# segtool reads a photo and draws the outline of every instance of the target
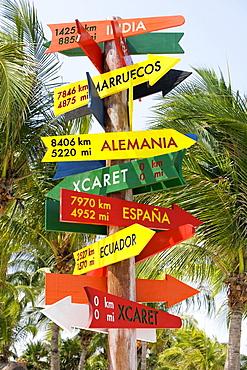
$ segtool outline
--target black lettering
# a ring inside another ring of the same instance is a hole
[[[124,306],[123,304],[122,307],[118,304],[118,307],[120,311],[118,318],[119,320],[122,316],[123,320],[125,320],[125,318],[123,314]]]
[[[125,314],[128,321],[133,321],[133,319],[128,317],[127,312],[127,310],[131,309],[132,311],[132,307],[131,306],[127,306],[125,310]]]
[[[156,72],[160,71],[161,68],[160,61],[156,61],[155,64],[155,68],[156,66],[155,70]]]
[[[132,234],[132,245],[136,244],[136,234]]]
[[[146,316],[146,310],[144,309],[142,309],[142,323],[146,323],[147,325]]]
[[[121,84],[122,84],[121,79],[121,75],[117,75],[116,78],[116,85]]]
[[[124,78],[125,76],[124,72],[122,75],[123,82],[127,83],[129,80],[129,70],[127,73],[126,79]]]
[[[105,88],[107,88],[108,90],[109,87],[106,81],[105,79],[103,83],[100,91],[101,91]]]
[[[144,72],[141,76],[139,73],[140,70],[145,68],[141,66],[141,68],[140,66],[137,70],[137,76],[139,77],[143,77],[144,76]]]
[[[112,86],[115,86],[114,80],[116,79],[114,77],[110,77],[109,81],[110,85],[110,89]]]
[[[134,77],[136,73],[136,70],[134,69],[132,70],[131,71],[131,77],[134,81],[136,78],[137,77]]]
[[[151,64],[149,64],[145,66],[144,70],[145,74],[151,74],[153,72],[154,68],[155,67]],[[151,68],[151,69],[149,72],[148,69],[150,66]]]

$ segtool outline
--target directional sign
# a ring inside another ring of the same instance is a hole
[[[99,168],[105,167],[106,165],[106,161],[78,161],[76,162],[71,161],[67,162],[58,162],[57,165],[57,169],[55,174],[53,178],[53,180],[62,178],[84,172],[93,170]]]
[[[126,38],[126,43],[129,50],[132,55],[147,54],[180,54],[185,52],[179,44],[179,42],[185,33],[158,33],[151,33],[133,36]],[[59,52],[69,57],[82,56],[87,55],[79,48],[78,47],[65,50]],[[51,42],[47,42],[43,45],[49,49]],[[98,44],[103,51],[104,46],[103,42]]]
[[[103,98],[122,91],[128,89],[131,84],[134,86],[148,81],[150,85],[156,84],[155,83],[181,60],[178,58],[166,57],[162,56],[148,55],[148,60],[101,74],[92,78],[100,97]],[[59,115],[77,108],[88,104],[88,88],[87,79],[67,85],[64,85],[54,90],[54,111],[55,115]]]
[[[183,325],[181,319],[177,316],[169,314],[163,311],[157,310],[117,296],[89,287],[84,287],[88,296],[90,313],[89,315],[90,319],[88,327],[93,328],[100,327],[105,328],[179,328]]]
[[[162,95],[164,96],[189,76],[190,76],[192,72],[181,71],[179,70],[172,69],[166,73],[161,79],[152,86],[147,83],[139,84],[141,85],[134,86],[133,91],[133,99],[139,99],[162,91]],[[65,113],[65,119],[66,121],[81,117],[90,114],[94,113],[89,110],[88,106],[83,106],[73,110],[69,112]],[[89,96],[90,98],[90,91]]]
[[[138,263],[143,261],[171,247],[184,241],[189,239],[194,236],[195,232],[195,227],[191,225],[187,224],[188,225],[183,225],[173,229],[160,232],[156,233],[145,247],[140,254],[135,257],[135,262]]]
[[[121,191],[131,189],[135,189],[134,195],[149,191],[155,191],[155,185],[157,185],[157,190],[184,185],[186,184],[182,175],[182,161],[185,151],[184,149],[180,151],[144,159],[133,161],[82,173],[72,176],[67,177],[51,190],[47,193],[47,197],[58,200],[60,199],[60,190],[61,188],[78,191],[88,192],[92,194],[104,195],[118,191]],[[153,186],[148,186],[152,184],[156,184]],[[158,184],[162,181],[162,185]]]
[[[138,99],[157,93],[161,91],[163,96],[167,94],[177,86],[189,76],[193,73],[179,70],[171,69],[171,70],[152,86],[151,86],[146,83],[144,83],[134,87],[134,99]]]
[[[50,305],[70,295],[73,302],[82,304],[89,303],[83,287],[87,285],[105,292],[107,292],[107,277],[80,275],[46,273],[45,294],[45,304]],[[192,296],[199,293],[199,291],[180,281],[167,274],[166,274],[163,280],[141,279],[136,279],[136,298],[137,302],[166,302],[166,307],[170,307],[175,304]]]
[[[137,223],[146,227],[158,230],[169,230],[185,224],[190,224],[194,226],[198,226],[202,223],[196,218],[176,205],[172,205],[172,209],[168,208],[153,206],[125,200],[69,190],[65,189],[60,189],[60,221],[80,223],[87,223],[99,225],[111,225],[127,227],[135,223]]]
[[[64,222],[60,222],[59,217],[59,212],[60,204],[61,203],[49,200],[45,200],[45,230],[53,231],[68,232],[75,232],[79,233],[90,234],[107,235],[107,230],[106,226],[101,225],[81,224],[70,223]]]
[[[109,236],[87,247],[81,249],[73,253],[75,261],[75,266],[73,274],[77,275],[115,263],[138,255],[146,245],[155,233],[155,232],[142,226],[137,224],[134,224]]]
[[[42,161],[48,162],[92,160],[130,159],[139,158],[147,158],[153,156],[175,152],[189,147],[197,141],[172,129],[163,129],[161,130],[139,131],[111,132],[103,134],[89,134],[43,137],[41,138],[48,149]]]
[[[96,42],[86,30],[81,23],[77,20],[75,20],[78,33],[78,35],[76,41],[82,49],[92,62],[96,68],[101,74],[103,71],[103,56],[102,51],[98,44]]]
[[[87,326],[89,319],[89,304],[82,304],[72,303],[71,296],[69,296],[47,307],[41,311],[42,313],[59,326],[65,330],[71,332],[73,327],[79,328],[81,329],[94,331],[103,333],[108,334],[108,330],[103,328],[99,329],[88,329]],[[138,340],[150,342],[156,342],[156,329],[136,329],[136,339]]]
[[[185,22],[184,17],[179,15],[177,16],[149,17],[149,18],[120,19],[118,20],[121,30],[125,37],[147,33],[154,31],[180,26]],[[52,32],[52,41],[50,46],[46,53],[55,52],[75,48],[77,47],[76,39],[77,35],[77,31],[75,22],[70,23],[54,24],[48,25]],[[105,20],[101,21],[97,21],[81,22],[82,25],[89,34],[97,43],[115,39],[113,33],[110,20]]]

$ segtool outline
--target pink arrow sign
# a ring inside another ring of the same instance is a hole
[[[177,316],[169,314],[163,311],[154,309],[120,297],[89,287],[84,287],[89,301],[89,311],[90,309],[88,328],[167,328],[179,328],[183,325],[181,319]]]

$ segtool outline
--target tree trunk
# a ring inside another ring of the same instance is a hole
[[[134,370],[137,368],[136,347],[136,329],[109,329],[108,334],[108,370]],[[108,266],[108,293],[134,301],[135,301],[135,257]],[[105,108],[107,113],[106,116],[106,132],[118,132],[129,131],[128,109],[127,98],[127,90],[110,96],[104,99]],[[104,45],[104,72],[106,72],[120,68],[123,66],[117,51],[115,41],[107,41]],[[132,189],[125,192],[117,192],[108,196],[120,199],[129,200],[133,200]],[[122,229],[121,227],[113,226],[108,226],[108,236]],[[107,161],[107,166],[122,163],[123,161],[113,160],[115,161]]]
[[[84,347],[83,345],[80,357],[79,365],[78,366],[78,370],[83,370],[84,368],[85,359],[87,350],[87,347]]]
[[[230,307],[231,313],[229,331],[229,337],[227,353],[227,357],[225,365],[224,370],[240,370],[240,351],[241,331],[242,323],[243,305],[244,305],[242,301],[239,301],[234,304]]]
[[[53,322],[52,325],[52,329],[51,348],[51,353],[50,360],[51,358],[50,369],[53,370],[60,370],[60,363],[59,344],[59,326],[57,325]]]
[[[147,347],[147,342],[142,341],[141,344],[141,349],[142,347],[141,354],[141,369],[139,370],[146,370],[146,363]]]

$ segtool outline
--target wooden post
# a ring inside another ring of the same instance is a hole
[[[135,370],[137,367],[136,344],[136,329],[110,329],[108,335],[108,359],[109,363],[108,370]],[[135,257],[119,262],[108,267],[108,293],[110,293],[134,301],[136,300],[135,273]],[[127,91],[120,92],[104,99],[106,114],[106,132],[129,131]],[[123,67],[117,51],[115,41],[107,41],[104,47],[104,72]],[[115,198],[129,200],[133,200],[132,190],[128,190],[109,195]],[[113,226],[109,226],[108,231],[108,236],[122,229],[122,227]],[[123,163],[123,160],[115,160],[113,161],[107,161],[107,166]],[[116,19],[115,17],[110,19]]]

